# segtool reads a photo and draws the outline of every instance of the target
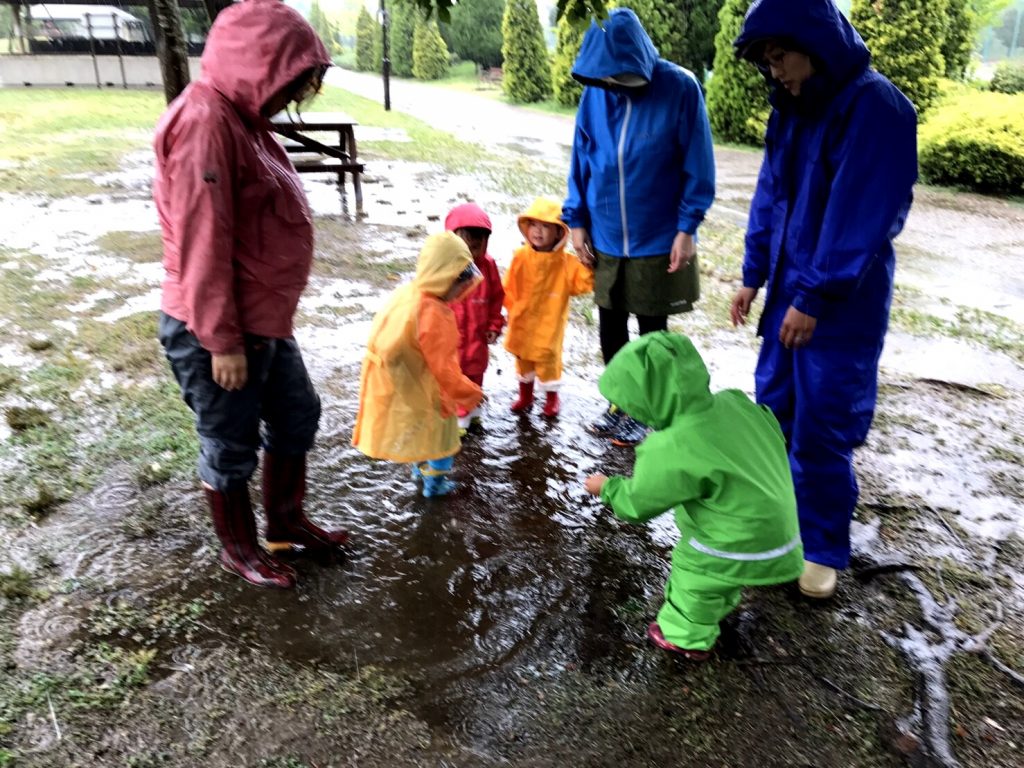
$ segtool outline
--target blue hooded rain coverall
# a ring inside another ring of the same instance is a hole
[[[735,44],[738,54],[759,63],[761,43],[771,38],[783,48],[809,54],[815,71],[795,98],[774,81],[764,158],[750,212],[743,270],[743,286],[757,288],[767,283],[766,303],[757,331],[764,339],[756,370],[756,399],[773,410],[787,437],[806,560],[830,567],[844,569],[849,561],[849,527],[859,491],[852,467],[853,449],[864,442],[875,410],[878,363],[888,322],[895,264],[892,241],[902,229],[912,203],[912,188],[917,176],[916,113],[910,102],[896,87],[869,66],[870,54],[860,36],[830,0],[759,0],[751,6]],[[790,306],[818,320],[812,339],[805,347],[786,349],[779,340],[779,329]]]

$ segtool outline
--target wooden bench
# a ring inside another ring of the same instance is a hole
[[[272,121],[275,132],[283,137],[282,142],[298,173],[329,173],[337,175],[339,188],[344,203],[345,173],[351,174],[355,195],[357,216],[363,213],[363,200],[361,186],[361,176],[365,166],[359,162],[354,129],[358,123],[345,114],[337,112],[323,113],[312,112],[295,115],[292,119],[286,114],[276,116]],[[337,141],[331,137],[320,140],[308,134],[337,134]]]

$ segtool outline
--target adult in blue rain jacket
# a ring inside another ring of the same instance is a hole
[[[714,197],[714,162],[710,129],[700,85],[690,72],[660,57],[633,10],[613,9],[603,24],[593,23],[585,35],[571,75],[585,86],[577,114],[567,198],[563,207],[563,218],[571,230],[574,249],[584,263],[595,268],[595,300],[598,306],[602,354],[606,364],[628,340],[627,322],[630,314],[636,314],[641,334],[666,329],[668,315],[690,311],[700,295],[694,235]],[[591,432],[610,436],[617,444],[637,444],[646,435],[645,427],[612,407],[591,426]]]
[[[830,0],[754,0],[735,45],[738,54],[759,66],[772,88],[765,154],[751,208],[745,247],[743,286],[732,302],[732,323],[743,323],[759,288],[767,284],[767,296],[757,332],[764,338],[756,370],[757,401],[771,407],[787,436],[806,562],[799,586],[809,597],[830,597],[836,588],[836,570],[848,566],[850,523],[859,491],[852,467],[853,449],[864,442],[875,410],[878,363],[888,322],[895,264],[893,241],[902,228],[910,208],[916,175],[916,113],[906,96],[870,66],[870,54],[860,36]]]

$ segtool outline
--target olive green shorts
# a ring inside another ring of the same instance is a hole
[[[674,273],[668,273],[669,255],[634,258],[624,258],[614,257],[598,252],[596,257],[594,298],[599,307],[627,312],[631,314],[654,316],[662,316],[690,312],[700,295],[698,262],[696,256],[688,266]]]

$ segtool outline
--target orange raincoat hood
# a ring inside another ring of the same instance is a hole
[[[245,0],[221,11],[210,31],[202,58],[202,80],[208,82],[250,120],[259,120],[261,107],[274,95],[310,68],[331,66],[331,59],[319,37],[299,13],[278,0]]]
[[[528,220],[535,220],[555,225],[561,228],[563,232],[563,236],[556,244],[552,250],[557,252],[567,244],[570,233],[569,228],[561,218],[562,209],[560,201],[546,196],[542,196],[535,199],[528,209],[518,218],[518,225],[523,237],[527,238],[527,228]]]
[[[460,444],[455,413],[459,406],[469,410],[477,406],[483,394],[480,388],[461,373],[458,354],[459,335],[452,309],[440,298],[449,291],[457,277],[471,262],[470,250],[458,236],[450,232],[430,236],[421,251],[414,281],[397,289],[374,319],[362,367],[358,410],[352,444],[369,457],[406,462],[440,459],[458,452]]]

